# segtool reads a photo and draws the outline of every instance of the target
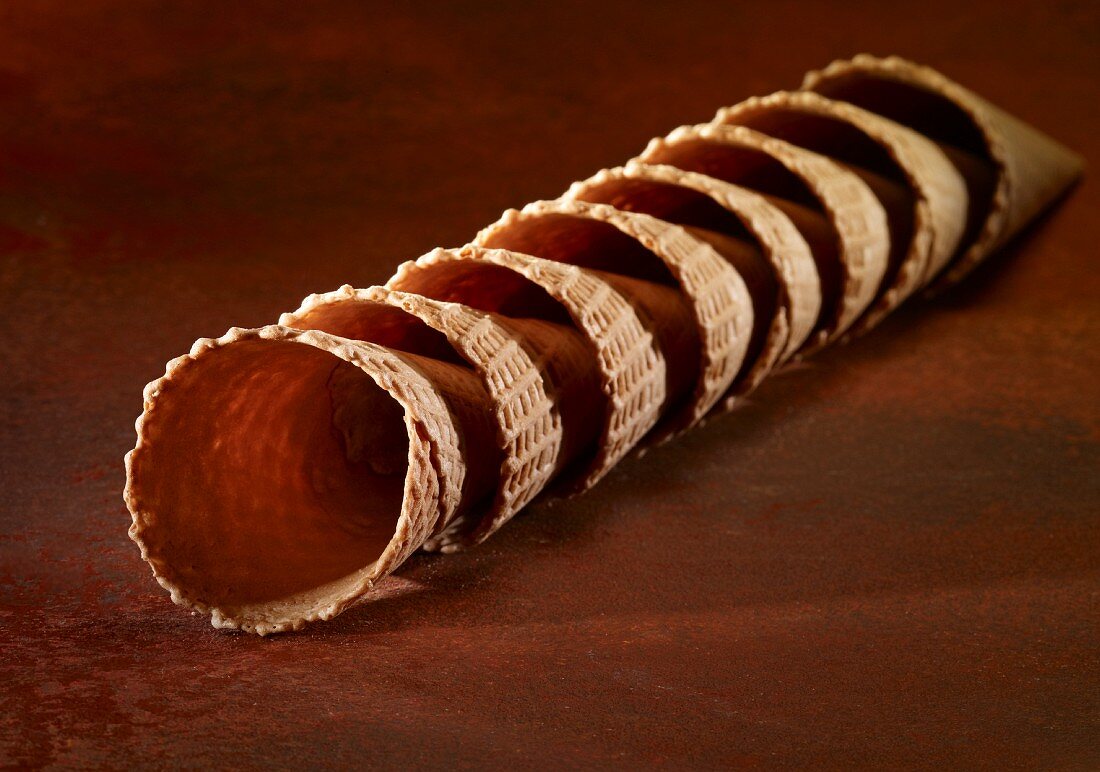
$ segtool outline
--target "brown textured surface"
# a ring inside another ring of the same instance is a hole
[[[1100,692],[1097,359],[1096,191],[1091,179],[1024,239],[945,297],[904,308],[870,335],[767,382],[744,409],[622,465],[582,498],[537,505],[486,544],[461,556],[414,558],[398,576],[390,596],[306,633],[267,640],[215,631],[171,606],[125,535],[121,455],[132,446],[141,387],[198,336],[219,335],[232,324],[263,324],[310,292],[384,281],[396,264],[439,243],[457,245],[508,206],[555,195],[572,181],[640,151],[646,139],[751,95],[797,85],[803,71],[865,48],[924,61],[1093,159],[1098,158],[1096,17],[1090,6],[1017,10],[985,1],[896,7],[779,3],[621,10],[591,3],[544,12],[495,4],[474,10],[363,11],[351,3],[297,10],[164,8],[126,1],[81,10],[75,3],[12,4],[0,13],[0,290],[6,314],[0,325],[0,470],[0,761],[66,765],[311,764],[711,766],[743,762],[1097,766]]]

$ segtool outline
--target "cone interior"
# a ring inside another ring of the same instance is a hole
[[[495,490],[503,457],[498,427],[490,418],[489,397],[469,364],[455,349],[444,334],[430,327],[417,317],[401,308],[370,300],[339,296],[284,321],[290,326],[305,330],[318,330],[346,338],[374,343],[414,355],[416,363],[437,387],[448,404],[459,431],[461,448],[477,447],[477,453],[463,453],[466,466],[461,498],[455,517],[482,506]]]
[[[840,262],[839,236],[826,216],[821,202],[799,177],[765,152],[754,148],[740,147],[703,137],[661,143],[647,151],[642,160],[652,164],[667,164],[686,171],[694,171],[757,191],[786,214],[810,246],[819,277],[821,289],[821,306],[816,329],[826,329],[835,321],[843,295],[844,272]]]
[[[287,325],[301,330],[318,330],[349,339],[373,342],[387,347],[454,364],[464,366],[465,362],[443,334],[432,328],[416,317],[400,308],[368,300],[348,297],[313,306],[304,313],[295,313]]]
[[[561,262],[675,287],[677,283],[672,273],[662,260],[635,239],[608,223],[595,219],[562,213],[542,213],[537,216],[524,216],[510,222],[492,227],[480,243],[483,247],[507,249]]]
[[[756,245],[755,239],[737,216],[706,194],[690,188],[661,181],[624,177],[617,177],[581,185],[573,191],[573,197],[586,202],[609,204],[618,209],[643,213],[686,228],[693,235],[714,247],[742,276],[752,299],[754,315],[753,331],[739,377],[743,377],[752,367],[761,353],[773,319],[777,311],[778,284],[773,267]]]
[[[358,575],[371,566],[389,545],[400,517],[410,444],[401,406],[360,369],[320,349],[292,342],[250,339],[206,351],[165,381],[143,423],[143,441],[132,457],[131,489],[145,526],[140,539],[152,563],[189,598],[233,616],[248,617],[247,607],[295,609],[291,616],[301,615],[362,582]]]

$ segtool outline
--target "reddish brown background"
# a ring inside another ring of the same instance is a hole
[[[438,245],[459,245],[507,206],[558,194],[572,180],[633,155],[651,135],[710,117],[718,106],[797,83],[804,70],[862,50],[904,54],[935,66],[1098,160],[1098,7],[1093,3],[924,2],[676,4],[676,8],[582,3],[402,7],[394,5],[83,2],[4,3],[0,12],[0,373],[2,377],[0,531],[0,762],[40,765],[306,765],[713,767],[743,764],[1095,767],[1100,764],[1100,583],[1097,251],[1099,198],[1090,180],[1022,243],[947,297],[906,308],[869,337],[768,383],[746,409],[622,467],[583,499],[539,504],[483,547],[458,557],[413,559],[396,583],[402,593],[304,632],[268,640],[219,632],[171,605],[126,537],[122,456],[132,446],[142,387],[198,337],[271,321],[309,292],[385,280],[394,264]]]

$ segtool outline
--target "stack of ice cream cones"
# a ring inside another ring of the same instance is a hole
[[[678,128],[627,163],[574,184],[561,198],[509,211],[460,249],[440,249],[400,266],[386,286],[313,295],[273,325],[200,341],[146,389],[136,448],[127,455],[130,534],[174,602],[211,615],[214,625],[268,634],[329,618],[370,597],[373,588],[419,548],[450,552],[482,542],[546,488],[575,493],[594,484],[639,443],[661,441],[738,402],[770,373],[831,343],[867,331],[911,296],[956,282],[1058,198],[1082,173],[1081,158],[931,69],[899,59],[861,55],[807,75],[801,90],[754,98],[721,110],[710,124]]]

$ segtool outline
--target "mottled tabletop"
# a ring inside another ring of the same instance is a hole
[[[1100,159],[1100,16],[1094,3],[921,2],[917,3],[489,3],[424,5],[83,2],[53,0],[0,7],[0,663],[0,764],[71,767],[188,766],[616,767],[834,766],[1095,768],[1100,765],[1100,274],[1095,264],[1100,202],[1093,179],[964,285],[938,299],[910,303],[870,335],[769,380],[742,409],[625,463],[584,497],[539,502],[485,545],[460,555],[414,557],[396,577],[387,597],[300,633],[267,639],[218,631],[171,604],[126,536],[122,456],[133,444],[142,387],[198,337],[271,322],[310,292],[383,281],[399,261],[465,241],[508,206],[560,194],[572,180],[635,155],[650,136],[709,118],[718,106],[798,84],[803,71],[858,52],[897,53],[934,66],[1095,160]]]

